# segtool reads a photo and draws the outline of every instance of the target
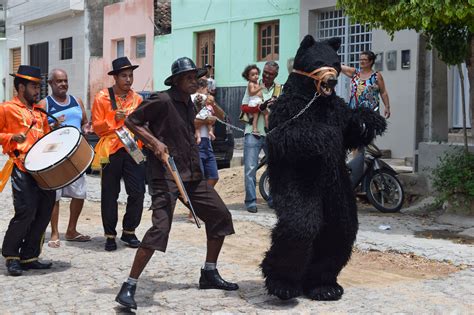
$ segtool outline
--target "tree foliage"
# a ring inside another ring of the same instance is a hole
[[[438,50],[441,60],[450,65],[455,65],[464,62],[469,56],[469,43],[474,33],[474,0],[337,0],[338,6],[344,9],[347,14],[360,23],[369,23],[372,27],[383,29],[393,36],[394,32],[406,29],[413,29],[428,36],[429,42]]]

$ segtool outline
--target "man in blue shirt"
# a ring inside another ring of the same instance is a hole
[[[73,126],[82,131],[86,132],[90,131],[88,120],[82,100],[67,93],[68,91],[68,77],[66,72],[61,69],[54,69],[49,73],[48,81],[53,94],[48,96],[40,102],[49,113],[58,119],[59,123],[55,123],[52,119],[49,123],[56,127],[59,125],[64,125]],[[86,189],[85,174],[79,178],[79,179],[67,186],[56,191],[56,201],[52,212],[51,221],[51,238],[48,244],[49,247],[56,248],[60,246],[58,226],[59,214],[59,200],[63,197],[71,197],[69,223],[65,235],[65,240],[70,241],[85,242],[90,240],[91,238],[78,232],[76,228],[77,224],[86,196]]]

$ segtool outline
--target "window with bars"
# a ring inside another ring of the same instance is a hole
[[[60,52],[61,60],[65,60],[72,59],[73,53],[73,41],[72,37],[68,37],[70,38],[66,38],[60,39],[61,45],[61,50]]]
[[[5,31],[6,33],[6,23],[5,25],[6,17],[6,5],[1,3],[0,4],[0,38],[5,38],[6,36]]]
[[[368,25],[362,25],[357,23],[351,24],[348,16],[345,16],[343,10],[332,10],[328,11],[323,11],[319,12],[318,17],[316,34],[318,39],[322,40],[333,37],[340,37],[342,41],[341,47],[338,53],[339,53],[342,63],[352,67],[359,67],[359,56],[362,51],[371,50],[372,38],[372,33]]]
[[[274,20],[276,21],[272,21],[258,24],[258,49],[257,60],[262,61],[279,60],[279,20]]]

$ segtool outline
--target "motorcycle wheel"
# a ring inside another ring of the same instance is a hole
[[[397,178],[395,172],[385,169],[371,172],[371,174],[365,178],[365,189],[368,200],[376,209],[384,213],[392,213],[399,212],[403,205],[404,197],[404,193],[403,188],[400,182]]]
[[[265,170],[262,174],[259,181],[259,190],[261,195],[265,201],[268,201],[269,196],[270,192],[270,187],[269,183],[268,170]]]

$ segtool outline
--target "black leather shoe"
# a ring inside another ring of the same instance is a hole
[[[235,283],[228,282],[223,279],[219,274],[217,269],[211,270],[207,270],[201,269],[201,276],[199,280],[199,289],[218,289],[222,290],[231,291],[239,289],[239,286]]]
[[[23,270],[37,269],[40,270],[46,269],[50,269],[52,265],[52,263],[42,263],[36,260],[37,261],[34,261],[26,263],[20,263]]]
[[[105,250],[108,251],[115,251],[117,249],[117,245],[115,239],[116,238],[107,238],[106,241],[105,246]]]
[[[135,234],[122,234],[121,238],[120,238],[122,242],[123,242],[128,246],[132,248],[138,248],[140,244],[140,242],[136,236]]]
[[[124,282],[121,287],[120,291],[116,297],[115,301],[122,305],[122,306],[133,309],[137,309],[137,305],[134,299],[134,297],[136,289],[136,285],[130,285],[129,283],[125,282]]]
[[[6,261],[6,265],[7,269],[9,275],[14,276],[18,276],[22,275],[23,271],[21,266],[19,260],[13,259],[9,259]]]
[[[247,208],[247,211],[251,213],[257,213],[258,211],[256,206],[252,207]]]

